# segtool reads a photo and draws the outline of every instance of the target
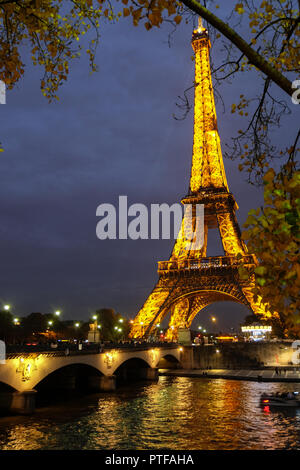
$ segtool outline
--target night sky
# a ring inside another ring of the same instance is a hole
[[[174,120],[177,96],[193,83],[194,71],[191,44],[192,25],[182,24],[173,36],[171,48],[167,44],[169,26],[147,32],[143,26],[134,29],[129,18],[114,25],[104,23],[97,58],[99,72],[90,75],[86,59],[74,62],[67,83],[59,90],[60,102],[49,105],[38,89],[41,70],[28,65],[23,79],[14,90],[7,93],[7,104],[0,106],[1,133],[0,140],[6,151],[0,155],[0,217],[1,268],[0,303],[10,303],[15,314],[22,316],[34,311],[50,312],[60,307],[64,319],[88,319],[91,312],[100,307],[110,307],[131,318],[136,314],[157,281],[157,261],[168,259],[174,241],[156,240],[98,240],[96,236],[96,207],[103,202],[117,204],[119,195],[128,195],[128,204],[177,203],[188,191],[193,139],[193,112],[183,121]],[[217,107],[219,130],[223,149],[241,126],[239,116],[230,113],[231,103],[237,102],[240,93],[254,93],[258,83],[254,75],[248,74],[221,88],[226,107],[225,112],[219,101]],[[242,225],[249,210],[262,203],[262,190],[248,185],[245,181],[246,177],[237,170],[238,163],[225,159],[225,166],[229,186],[239,204],[238,219]],[[246,307],[229,302],[210,305],[196,318],[196,324],[208,325],[208,315],[213,313],[218,319],[218,329],[224,329],[240,324],[248,312]],[[295,119],[292,115],[285,123],[286,127],[273,136],[276,141],[293,129]],[[218,239],[211,238],[208,247],[208,256],[221,254]],[[216,45],[212,53],[216,64],[222,60],[222,53]]]

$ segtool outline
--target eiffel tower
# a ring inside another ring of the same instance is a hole
[[[195,56],[194,141],[189,193],[181,202],[193,208],[198,204],[204,204],[204,243],[200,249],[192,249],[188,245],[193,242],[184,234],[184,225],[175,243],[169,261],[158,261],[158,282],[133,321],[130,333],[131,338],[147,336],[153,332],[169,312],[171,312],[166,338],[170,340],[176,340],[179,328],[189,328],[195,316],[206,306],[217,301],[234,301],[248,306],[251,311],[262,319],[272,316],[259,298],[256,302],[252,293],[253,279],[242,281],[238,274],[238,267],[241,262],[248,269],[258,264],[254,255],[248,253],[247,248],[242,239],[235,213],[238,207],[233,195],[229,191],[224,166],[218,130],[209,59],[210,42],[207,30],[203,26],[200,18],[198,29],[193,31],[192,44]],[[208,232],[212,228],[218,228],[223,246],[224,256],[206,257]]]

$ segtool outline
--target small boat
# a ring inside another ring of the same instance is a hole
[[[260,402],[261,406],[284,407],[300,407],[300,400],[298,397],[298,392],[287,392],[289,393],[285,393],[267,394],[263,394],[262,393]]]

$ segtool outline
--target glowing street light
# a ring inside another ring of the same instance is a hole
[[[78,321],[76,324],[75,322],[75,326],[77,329],[80,325],[80,323]]]
[[[14,318],[13,321],[13,322],[15,325],[19,325],[20,323],[18,318]]]
[[[93,320],[97,320],[97,315],[93,315],[92,318]]]
[[[123,321],[123,318],[120,318],[119,321],[121,323],[123,323],[124,319]]]
[[[211,318],[212,322],[216,322],[216,318],[214,316],[212,317]]]
[[[198,326],[198,329],[201,330],[202,330],[202,326]]]
[[[57,310],[56,312],[55,310],[55,315],[58,316],[60,316],[61,312],[62,311]]]
[[[10,305],[6,304],[5,306],[4,304],[4,310],[9,311],[10,309]]]

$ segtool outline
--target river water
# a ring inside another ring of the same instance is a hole
[[[90,395],[71,400],[66,403],[37,409],[33,416],[13,416],[0,418],[0,449],[6,450],[99,449],[134,450],[157,449],[186,450],[267,449],[300,449],[300,410],[284,410],[276,411],[259,408],[259,399],[262,392],[291,391],[300,391],[300,384],[287,384],[263,383],[217,379],[160,377],[158,383],[138,384],[120,388],[116,393]]]

